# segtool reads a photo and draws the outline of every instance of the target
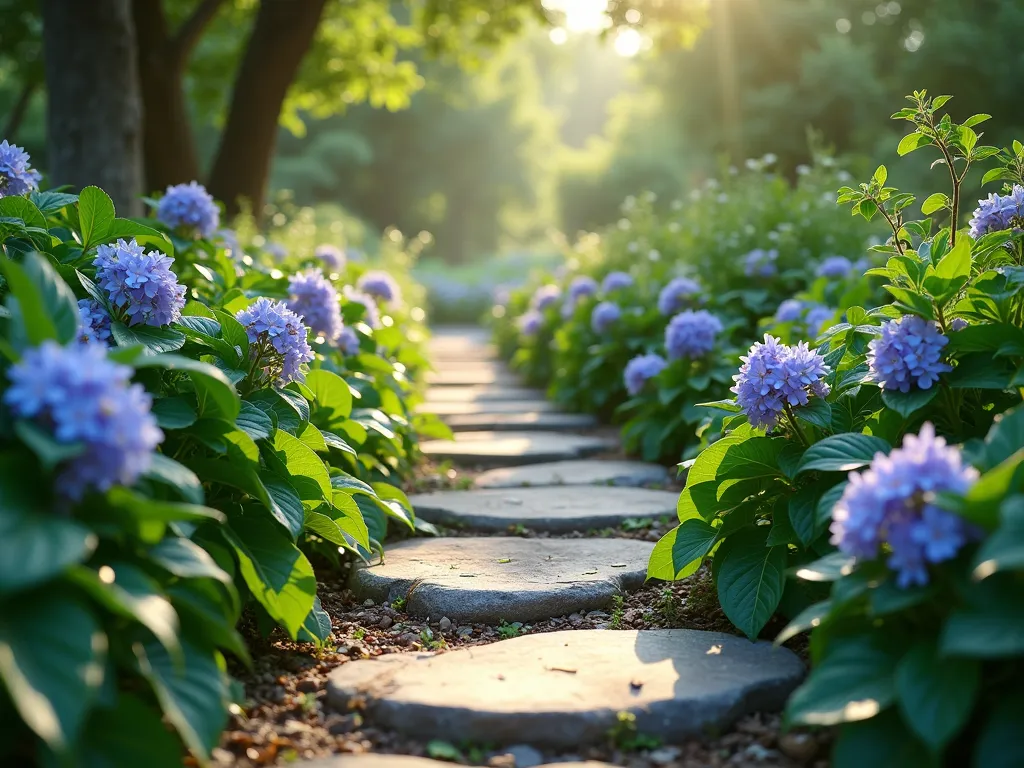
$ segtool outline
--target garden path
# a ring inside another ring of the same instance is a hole
[[[593,423],[553,411],[540,393],[519,386],[479,329],[457,329],[437,334],[431,349],[436,372],[426,403],[458,426],[465,415],[489,430],[456,432],[454,441],[431,441],[423,447],[429,456],[471,469],[487,468],[467,490],[417,495],[412,500],[421,518],[453,528],[451,536],[404,541],[387,547],[385,563],[356,569],[349,585],[357,595],[377,601],[401,602],[408,613],[450,625],[462,621],[529,621],[609,606],[616,595],[642,586],[652,543],[598,534],[631,519],[674,515],[676,494],[639,486],[666,482],[664,468],[623,460],[581,457],[615,450],[615,440],[585,432]],[[412,652],[354,661],[336,668],[328,680],[327,697],[336,708],[360,707],[369,722],[411,737],[512,746],[509,751],[527,751],[515,761],[516,768],[533,768],[540,763],[538,750],[574,750],[604,741],[614,729],[625,726],[670,742],[726,727],[746,713],[780,708],[803,674],[803,664],[789,650],[727,634],[689,630],[580,630],[527,635],[440,654]],[[322,768],[431,768],[424,759],[339,757],[309,765]],[[528,430],[499,432],[511,412]]]

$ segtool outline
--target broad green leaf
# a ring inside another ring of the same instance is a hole
[[[260,477],[273,503],[271,510],[275,518],[285,527],[293,541],[302,533],[306,514],[302,501],[294,486],[286,480],[269,472],[262,472]]]
[[[807,547],[819,536],[823,529],[819,523],[817,513],[817,505],[822,493],[821,485],[815,484],[802,488],[790,497],[787,511],[790,523],[803,545]]]
[[[110,197],[100,188],[93,186],[87,186],[79,193],[78,208],[78,214],[81,230],[83,252],[103,241],[115,217],[115,209]]]
[[[78,313],[77,302],[71,290],[45,257],[35,253],[25,254],[24,262],[19,264],[7,258],[0,259],[0,268],[10,287],[9,310],[11,298],[16,299],[17,312],[11,311],[21,318],[26,341],[34,346],[52,338],[63,344],[75,338],[78,327]]]
[[[916,412],[927,406],[938,394],[939,386],[935,385],[927,389],[914,388],[910,392],[904,393],[897,390],[883,389],[881,394],[884,404],[889,408],[895,411],[905,418],[908,418]]]
[[[732,447],[744,442],[746,438],[729,436],[717,441],[700,453],[688,471],[686,481],[687,487],[703,482],[716,480],[719,466],[728,450]]]
[[[723,611],[733,624],[751,639],[756,639],[761,630],[774,613],[781,599],[785,580],[786,546],[766,547],[768,527],[748,527],[730,537],[715,558],[717,571],[716,580],[719,599]]]
[[[184,372],[188,374],[192,380],[199,401],[200,411],[203,415],[219,416],[233,422],[240,412],[240,400],[233,386],[224,373],[214,366],[179,355],[161,354],[139,358],[135,364],[136,369],[151,367]]]
[[[174,488],[184,500],[197,504],[203,504],[205,496],[201,483],[194,472],[173,459],[161,453],[154,453],[151,458],[151,464],[144,476]]]
[[[379,499],[391,510],[389,515],[404,522],[412,528],[415,515],[413,508],[408,498],[402,490],[388,483],[373,483],[371,486]]]
[[[718,466],[716,476],[717,480],[769,477],[781,475],[781,471],[778,466],[778,457],[786,444],[786,440],[781,438],[752,437],[735,444],[728,446]]]
[[[181,768],[180,743],[165,726],[158,709],[129,691],[118,691],[114,709],[98,707],[92,710],[86,722],[76,756],[82,768],[117,768],[121,766],[144,766],[148,768]]]
[[[780,645],[799,634],[815,628],[820,625],[823,619],[828,616],[832,606],[831,601],[825,600],[809,606],[791,620],[775,639],[775,644]]]
[[[925,641],[912,648],[900,661],[896,668],[895,681],[900,710],[905,720],[918,737],[935,753],[939,753],[964,726],[972,712],[980,681],[980,670],[978,662],[972,660],[940,657],[933,643]]]
[[[192,541],[181,537],[168,537],[155,546],[149,549],[148,555],[151,560],[178,578],[210,578],[229,584],[232,577],[219,567],[207,551]]]
[[[185,398],[180,396],[158,398],[153,402],[152,411],[157,420],[158,425],[165,430],[182,429],[194,424],[197,418],[196,407]]]
[[[358,505],[346,491],[334,490],[332,496],[332,504],[333,508],[332,517],[341,530],[363,547],[369,550],[369,534],[366,523]]]
[[[315,405],[313,416],[318,426],[330,429],[338,422],[345,420],[350,416],[352,409],[352,396],[348,386],[345,381],[335,374],[322,369],[312,370],[307,376],[305,383],[313,392],[315,399]]]
[[[932,143],[929,137],[919,133],[915,132],[903,137],[898,146],[897,151],[900,156],[908,154],[923,146],[926,146]]]
[[[1001,507],[1001,526],[983,542],[974,559],[975,567],[973,574],[975,579],[983,579],[1001,571],[1014,570],[1018,571],[1024,569],[1024,496],[1016,495],[1004,501]]]
[[[943,656],[954,656],[983,659],[1008,659],[1024,653],[1024,598],[1016,587],[1014,581],[1005,575],[996,575],[974,586],[968,596],[968,603],[965,607],[956,609],[949,615],[940,635],[940,650]]]
[[[147,352],[148,357],[139,358],[135,366],[154,355],[159,355],[176,351],[184,346],[186,339],[184,334],[172,328],[156,327],[142,325],[128,326],[121,322],[116,320],[111,323],[111,334],[118,346],[123,347],[143,346]]]
[[[948,196],[942,193],[936,193],[929,196],[922,204],[921,209],[923,215],[927,216],[950,205]]]
[[[852,572],[855,563],[855,559],[840,552],[833,552],[812,563],[801,566],[795,569],[794,575],[798,578],[815,582],[829,582],[836,581]]]
[[[326,453],[328,449],[327,444],[323,435],[312,423],[307,423],[304,428],[297,436],[300,441],[316,452],[321,452]]]
[[[331,637],[332,629],[331,617],[323,609],[319,598],[317,597],[311,610],[303,624],[297,640],[307,642],[314,642],[319,648]]]
[[[269,439],[274,431],[273,422],[266,412],[249,402],[243,400],[240,404],[240,411],[234,423],[253,440]]]
[[[826,401],[817,397],[811,397],[806,406],[799,407],[794,410],[795,415],[800,419],[812,425],[825,429],[831,428],[832,418],[832,410],[830,404]]]
[[[857,433],[844,433],[825,438],[811,446],[804,454],[799,466],[799,473],[812,470],[846,472],[868,465],[877,453],[887,454],[892,448],[886,441],[874,436]]]
[[[647,579],[658,579],[666,581],[672,581],[685,578],[696,572],[716,541],[718,531],[699,518],[690,518],[661,538],[653,550],[648,563]]]
[[[206,580],[190,580],[177,582],[167,590],[187,635],[194,633],[206,643],[228,650],[244,663],[249,662],[249,653],[245,643],[235,629],[238,613],[236,606],[237,596],[233,588],[225,595],[225,587]]]
[[[297,438],[278,429],[274,435],[273,442],[264,441],[263,445],[272,449],[274,454],[284,463],[302,500],[329,499],[332,491],[331,479],[323,460],[310,448]],[[308,483],[297,483],[295,477],[304,478],[319,488],[319,496],[310,488]]]
[[[1020,738],[1021,721],[1020,714],[1024,709],[1024,694],[1017,692],[1003,694],[999,697],[977,735],[972,764],[976,768],[1016,768],[1024,764],[1024,739]]]
[[[895,711],[889,710],[869,719],[846,724],[841,730],[833,750],[831,766],[837,768],[937,768],[941,765],[912,734]]]
[[[1024,444],[1024,407],[1019,406],[998,416],[985,438],[984,459],[987,467],[993,467],[1001,463],[1019,451]]]

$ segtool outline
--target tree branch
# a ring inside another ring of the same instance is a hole
[[[24,82],[15,103],[8,116],[2,136],[7,139],[13,142],[17,131],[22,121],[33,96],[37,90],[38,83],[35,79],[31,79]]]
[[[190,16],[181,24],[170,43],[169,47],[170,55],[179,63],[183,63],[198,42],[204,30],[216,15],[225,0],[200,0]]]

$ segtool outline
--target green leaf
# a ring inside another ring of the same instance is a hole
[[[787,720],[794,724],[829,726],[872,718],[892,703],[895,697],[894,673],[898,659],[891,650],[876,645],[868,637],[849,637],[835,640],[824,657],[802,685],[792,694],[786,709]]]
[[[239,560],[239,568],[245,582],[253,596],[263,607],[285,630],[294,640],[312,607],[316,589],[315,574],[307,559],[275,522],[267,518],[254,515],[246,515],[244,519],[223,529]]]
[[[293,541],[302,533],[305,522],[306,513],[301,499],[292,483],[268,472],[262,472],[260,477],[272,501],[271,511],[275,519],[283,525]]]
[[[224,373],[214,366],[182,356],[169,354],[140,357],[135,364],[135,368],[146,368],[151,367],[184,372],[189,375],[195,388],[202,415],[219,416],[233,422],[240,412],[240,400],[233,386]]]
[[[886,441],[874,436],[857,433],[843,433],[826,438],[811,446],[804,454],[799,467],[800,473],[812,470],[846,472],[860,468],[870,463],[876,453],[888,454],[892,447]]]
[[[728,446],[717,469],[716,480],[739,479],[780,476],[781,472],[778,466],[778,457],[788,442],[784,438],[752,437],[736,444]]]
[[[795,571],[795,576],[806,581],[819,582],[829,582],[836,581],[852,572],[855,562],[854,558],[839,552],[833,552],[812,563],[800,566]]]
[[[349,494],[343,491],[335,490],[332,495],[332,501],[333,511],[331,516],[340,529],[365,549],[369,549],[369,534],[367,526],[359,507]]]
[[[221,730],[227,722],[228,708],[228,692],[225,674],[221,670],[213,653],[199,648],[188,642],[182,642],[183,659],[174,659],[161,645],[148,642],[132,645],[142,675],[151,685],[166,717],[175,728],[188,748],[203,761],[208,760],[212,749],[218,744]]]
[[[123,690],[118,692],[114,709],[98,707],[91,712],[83,730],[83,735],[78,747],[78,764],[84,768],[116,768],[120,766],[144,766],[148,768],[181,768],[180,743],[165,726],[158,710],[132,693]]]
[[[1011,658],[1024,653],[1024,600],[1010,578],[995,576],[975,586],[969,594],[967,606],[955,610],[950,614],[940,635],[940,650],[943,655],[985,659]]]
[[[650,557],[646,577],[670,581],[686,578],[696,572],[716,541],[718,531],[700,518],[690,518],[661,538],[654,548]]]
[[[332,490],[331,479],[323,460],[311,449],[297,438],[281,430],[277,430],[274,435],[273,442],[264,441],[265,452],[272,447],[273,452],[283,463],[291,477],[291,482],[299,493],[299,497],[304,500],[330,499]],[[307,482],[300,482],[296,479],[306,479]]]
[[[1002,694],[994,704],[986,722],[982,725],[976,741],[972,763],[973,768],[1018,768],[1024,764],[1024,741],[1020,737],[1021,720],[1019,715],[1024,709],[1024,694],[1014,692]]]
[[[821,533],[823,529],[819,522],[817,511],[817,505],[822,493],[821,485],[816,484],[799,489],[789,500],[788,513],[790,524],[804,546],[809,546]]]
[[[898,146],[897,151],[899,156],[903,156],[910,153],[923,146],[926,146],[932,143],[929,137],[919,133],[915,132],[903,137]]]
[[[883,389],[881,393],[882,399],[885,405],[905,418],[909,418],[916,412],[927,406],[938,395],[939,385],[924,389],[915,388],[906,393],[895,390]]]
[[[795,415],[800,419],[812,425],[825,429],[831,428],[832,414],[832,410],[830,404],[821,398],[811,397],[806,406],[799,407],[794,410]]]
[[[312,417],[317,425],[326,428],[331,428],[335,423],[345,420],[350,416],[352,409],[352,396],[349,388],[345,381],[335,374],[322,369],[312,370],[307,376],[305,383],[312,390],[315,399]]]
[[[157,327],[138,325],[130,327],[119,321],[114,320],[111,324],[111,332],[112,336],[119,347],[133,347],[141,344],[147,351],[149,355],[157,355],[176,351],[184,346],[186,339],[184,334],[172,328]],[[136,368],[143,361],[152,357],[142,357],[135,362]]]
[[[1004,501],[1001,508],[1001,525],[980,547],[975,557],[974,578],[980,580],[1002,571],[1024,569],[1024,496],[1017,495]]]
[[[240,410],[235,422],[237,426],[254,440],[269,439],[274,431],[273,423],[270,417],[262,410],[248,401],[241,401]]]
[[[314,451],[324,453],[328,451],[328,447],[323,434],[312,423],[307,423],[300,433],[297,435],[298,439]]]
[[[929,196],[922,204],[921,209],[923,215],[927,216],[950,205],[948,196],[942,193],[936,193]]]
[[[789,623],[775,639],[775,644],[780,645],[799,634],[815,628],[820,625],[823,619],[830,613],[832,605],[831,600],[826,600],[808,606],[795,617]]]
[[[870,719],[847,724],[841,730],[833,751],[831,768],[911,768],[939,768],[940,763],[935,761],[923,744],[916,739],[894,711],[890,710]]]
[[[180,495],[184,499],[195,504],[203,504],[205,496],[201,483],[195,473],[175,460],[163,454],[154,453],[151,458],[151,464],[144,476],[174,488]]]
[[[936,275],[943,280],[951,281],[960,278],[969,277],[971,269],[971,248],[969,239],[961,238],[953,248],[943,256],[935,268]]]
[[[727,451],[732,447],[741,443],[748,438],[731,436],[723,438],[712,444],[700,453],[688,471],[686,480],[687,488],[703,482],[716,481],[719,467]]]
[[[10,296],[17,300],[17,309],[15,313],[8,298],[8,308],[22,320],[25,339],[33,346],[52,338],[63,344],[75,338],[78,326],[78,308],[74,294],[45,257],[35,253],[25,254],[23,263],[19,264],[7,258],[0,259],[0,267],[10,287]]]
[[[79,193],[78,208],[78,214],[81,231],[83,252],[104,241],[106,234],[115,218],[115,209],[110,197],[100,188],[93,186],[87,186]]]
[[[58,212],[69,205],[75,204],[78,200],[78,195],[48,190],[40,192],[34,192],[30,195],[30,199],[41,213],[45,215]],[[40,226],[45,227],[45,220]]]
[[[26,725],[55,751],[62,753],[73,748],[85,717],[103,681],[107,642],[94,616],[82,605],[68,596],[49,591],[32,594],[32,598],[6,602],[0,614],[0,677],[12,702]]]
[[[196,408],[183,397],[177,396],[158,398],[153,402],[152,411],[157,420],[158,425],[164,430],[183,429],[193,425],[197,418]]]
[[[178,578],[210,578],[228,584],[232,583],[230,575],[220,568],[207,551],[189,539],[178,537],[167,537],[148,551],[149,558],[158,565]]]
[[[212,645],[228,650],[244,663],[249,664],[249,653],[244,642],[234,627],[238,617],[237,598],[233,588],[226,595],[223,587],[208,580],[191,580],[177,582],[167,590],[172,602],[179,615],[186,635],[200,638],[205,645]]]
[[[319,648],[331,637],[332,629],[331,617],[323,609],[319,598],[317,597],[309,614],[304,622],[297,639],[304,642],[314,642]]]
[[[964,726],[972,712],[980,681],[980,670],[978,662],[971,660],[940,657],[934,644],[930,642],[922,642],[912,648],[897,665],[895,677],[896,691],[902,716],[916,734],[934,753],[939,753]]]
[[[784,588],[786,561],[786,546],[766,547],[768,527],[749,527],[729,537],[716,556],[716,578],[718,595],[723,611],[733,624],[751,639],[755,639],[777,608]]]
[[[985,467],[995,467],[1018,452],[1024,444],[1024,407],[1019,406],[1014,409],[997,416],[985,439],[984,456]]]
[[[411,530],[414,529],[413,522],[416,517],[412,506],[404,492],[400,489],[388,483],[372,483],[371,487],[387,509],[387,514],[407,524]]]

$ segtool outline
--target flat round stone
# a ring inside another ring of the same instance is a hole
[[[525,387],[505,386],[435,386],[428,389],[425,398],[429,402],[478,402],[503,401],[543,400],[545,396],[542,391]]]
[[[801,662],[790,650],[728,634],[681,629],[632,631],[584,630],[534,634],[442,654],[396,654],[346,663],[331,673],[326,690],[329,701],[341,709],[358,700],[369,723],[379,729],[396,731],[412,737],[504,745],[522,742],[525,736],[534,747],[572,750],[605,742],[621,711],[634,714],[638,733],[674,742],[728,726],[747,713],[780,709],[805,672]]]
[[[502,401],[428,401],[421,404],[415,409],[420,412],[431,413],[442,417],[502,414],[543,413],[553,412],[555,408],[553,403],[543,400]]]
[[[641,587],[646,576],[647,562],[655,544],[631,539],[529,539],[514,537],[457,537],[408,540],[386,547],[384,564],[358,565],[352,574],[349,586],[359,599],[371,598],[378,602],[405,599],[405,609],[414,616],[445,617],[458,622],[532,621],[607,607],[616,594]]]
[[[434,440],[421,443],[421,448],[424,454],[436,460],[449,460],[464,466],[508,466],[541,463],[582,457],[614,448],[615,442],[602,438],[559,433],[531,432],[499,432],[460,432],[454,440]]]
[[[620,487],[551,486],[547,487],[461,491],[449,491],[411,496],[410,500],[418,516],[432,523],[463,525],[477,531],[503,531],[518,524],[537,531],[560,533],[618,526],[625,520],[665,517],[675,517],[678,497],[676,492]]]
[[[425,379],[428,384],[438,386],[453,386],[457,387],[480,386],[515,386],[519,383],[519,379],[502,366],[491,363],[458,364],[441,364],[438,369],[427,373]]]
[[[341,754],[332,757],[294,763],[301,768],[452,768],[452,762],[408,755],[364,753],[360,754]],[[612,768],[611,764],[595,761],[572,762],[571,768]],[[566,763],[554,763],[537,766],[537,768],[570,768]]]
[[[500,468],[481,473],[474,481],[477,488],[507,488],[533,486],[581,485],[604,485],[637,486],[666,483],[669,478],[669,471],[660,465],[631,461],[595,460],[569,460],[525,466]]]
[[[452,430],[457,432],[470,431],[513,431],[517,430],[566,431],[594,429],[597,425],[596,419],[588,414],[578,414],[543,412],[518,412],[520,413],[459,415],[446,417],[445,421]]]

